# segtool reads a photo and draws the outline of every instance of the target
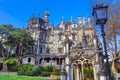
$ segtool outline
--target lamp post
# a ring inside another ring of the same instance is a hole
[[[99,5],[95,5],[97,6],[93,7],[93,14],[94,18],[96,21],[96,25],[100,25],[101,27],[101,32],[103,40],[103,46],[105,54],[104,57],[105,62],[106,60],[105,65],[105,73],[106,79],[104,80],[111,80],[110,73],[110,67],[108,59],[109,59],[108,56],[106,44],[105,34],[106,36],[104,29],[104,24],[106,24],[107,20],[107,10],[108,6],[103,4]]]

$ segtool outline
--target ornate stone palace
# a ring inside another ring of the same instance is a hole
[[[100,75],[99,72],[101,68],[100,65],[102,65],[103,61],[102,59],[103,55],[101,51],[102,50],[100,41],[99,40],[96,34],[96,30],[95,29],[92,25],[92,21],[91,18],[88,18],[88,21],[85,21],[85,19],[81,17],[78,17],[78,22],[74,22],[73,18],[71,17],[70,21],[66,22],[65,20],[64,22],[64,17],[62,17],[62,20],[60,24],[56,27],[52,24],[49,24],[49,20],[50,16],[49,12],[46,9],[46,13],[45,11],[43,18],[38,17],[34,17],[34,14],[29,20],[27,30],[28,30],[35,41],[35,45],[32,47],[32,51],[33,55],[25,55],[23,59],[23,64],[27,63],[36,64],[40,64],[45,66],[50,65],[54,66],[55,67],[59,67],[63,69],[63,71],[66,70],[65,72],[67,73],[67,80],[73,80],[73,74],[74,74],[75,74],[75,80],[84,80],[84,75],[83,66],[86,67],[87,67],[88,64],[90,68],[94,66],[94,80],[99,80],[97,76],[95,75]],[[74,69],[74,73],[73,71]]]

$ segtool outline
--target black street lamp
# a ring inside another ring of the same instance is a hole
[[[106,62],[105,63],[105,72],[106,80],[111,80],[110,73],[110,67],[108,59],[109,59],[108,56],[106,44],[105,34],[106,36],[104,29],[104,24],[106,24],[107,20],[107,12],[108,6],[103,4],[99,5],[95,5],[97,6],[93,7],[93,13],[92,13],[96,22],[96,25],[101,25],[101,32],[103,40],[103,44],[104,50],[105,53],[104,58]]]

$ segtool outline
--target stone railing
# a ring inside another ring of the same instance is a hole
[[[39,54],[40,57],[65,57],[67,55],[63,54],[55,53],[51,53],[49,54]]]

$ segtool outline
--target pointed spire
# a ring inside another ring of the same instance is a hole
[[[33,12],[31,18],[34,18],[34,14]]]
[[[49,13],[47,8],[44,14],[44,18],[45,24],[47,26],[49,22]]]
[[[38,19],[40,17],[40,13],[38,13]]]
[[[83,26],[86,26],[86,21],[84,17],[83,20]]]
[[[45,14],[43,14],[49,16],[49,12],[48,9],[46,9]]]
[[[92,26],[92,20],[89,16],[88,21],[88,27],[91,28]]]
[[[64,21],[64,16],[62,16],[62,20],[61,22],[63,25]]]
[[[73,22],[73,18],[72,15],[70,21]]]

